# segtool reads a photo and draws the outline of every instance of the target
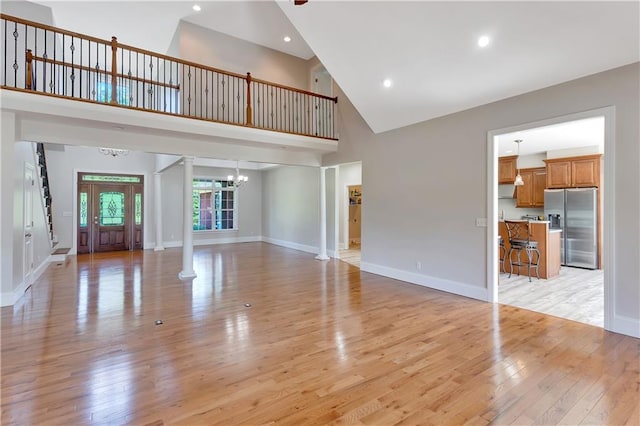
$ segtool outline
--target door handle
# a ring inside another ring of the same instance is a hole
[[[26,233],[25,236],[27,238],[32,237],[32,234],[30,233]]]

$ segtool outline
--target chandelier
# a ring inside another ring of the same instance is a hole
[[[237,188],[239,187],[248,181],[248,176],[242,175],[240,175],[239,170],[239,161],[236,161],[236,176],[230,175],[227,176],[228,181],[233,182],[234,186]]]
[[[105,155],[110,155],[114,157],[121,156],[125,156],[129,154],[129,150],[123,149],[109,148],[102,147],[98,149],[101,151],[100,152]]]
[[[518,150],[517,149],[518,157],[516,158],[516,162],[517,174],[514,183],[515,186],[523,186],[524,182],[519,169],[518,165],[518,161],[520,153],[520,143],[523,141],[519,139],[514,141],[517,144]]]

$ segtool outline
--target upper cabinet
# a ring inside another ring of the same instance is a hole
[[[601,154],[567,158],[549,159],[545,160],[546,164],[546,188],[552,188],[591,187],[600,187],[600,172]]]
[[[543,168],[535,168],[521,169],[520,173],[523,179],[524,185],[516,187],[516,207],[544,207],[544,192],[547,180],[546,169],[542,167]]]
[[[518,156],[511,156],[499,157],[498,166],[498,184],[513,184],[516,176],[517,160]]]

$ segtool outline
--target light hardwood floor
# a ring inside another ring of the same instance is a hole
[[[500,274],[498,301],[502,303],[593,325],[600,327],[604,327],[604,303],[603,270],[591,270],[569,267],[562,267],[560,275],[546,280],[533,278],[530,283],[526,275],[513,275],[510,279],[507,274]]]
[[[181,265],[180,249],[80,256],[61,266],[52,265],[14,308],[2,308],[1,424],[41,425],[122,424],[145,425],[181,424],[190,425],[282,424],[286,425],[340,423],[384,425],[411,424],[638,424],[640,340],[604,331],[600,328],[503,305],[494,305],[369,274],[341,261],[318,262],[309,254],[262,243],[248,243],[195,248],[197,278],[191,283],[180,282],[176,277]]]

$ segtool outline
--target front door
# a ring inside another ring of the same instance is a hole
[[[78,253],[87,253],[139,249],[143,248],[143,214],[142,210],[143,194],[142,176],[102,175],[80,173],[78,179],[78,232],[77,249]]]
[[[98,252],[124,250],[129,249],[129,228],[131,220],[130,215],[130,209],[131,198],[128,190],[128,186],[123,185],[103,184],[95,184],[93,187],[93,242],[93,252]]]

